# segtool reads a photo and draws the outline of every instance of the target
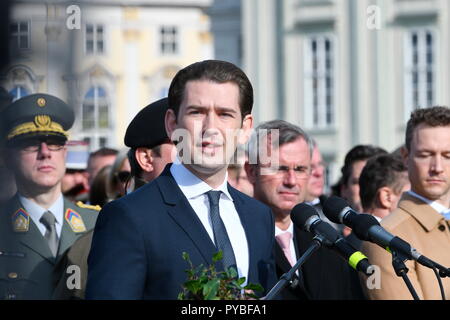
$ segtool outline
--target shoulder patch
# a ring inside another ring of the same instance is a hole
[[[89,205],[85,204],[81,201],[78,201],[76,204],[77,206],[82,208],[96,210],[96,211],[100,211],[101,209],[102,208],[98,205]]]
[[[29,219],[30,219],[28,214],[23,208],[19,208],[12,216],[12,220],[13,228],[15,232],[27,232],[29,229]]]
[[[82,232],[86,232],[86,228],[83,221],[81,216],[76,212],[70,208],[66,210],[65,217],[66,222],[68,223],[71,228],[73,232],[78,233]]]

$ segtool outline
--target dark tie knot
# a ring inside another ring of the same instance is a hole
[[[206,193],[208,197],[209,201],[212,206],[217,206],[219,204],[219,200],[222,192],[221,191],[217,191],[211,190]]]
[[[46,211],[42,217],[41,216],[40,222],[44,224],[47,229],[49,230],[53,227],[55,226],[56,220],[55,216],[49,211]]]

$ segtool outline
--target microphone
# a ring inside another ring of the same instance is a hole
[[[327,240],[335,251],[348,262],[351,267],[358,271],[362,272],[368,276],[372,274],[372,268],[366,256],[352,247],[345,239],[341,237],[333,227],[320,219],[318,214],[315,208],[305,203],[299,203],[291,210],[291,219],[295,225],[308,232],[321,236]]]
[[[393,251],[403,255],[407,259],[412,259],[425,266],[433,269],[435,266],[434,262],[422,255],[408,243],[402,239],[386,231],[372,215],[359,213],[350,208],[348,204],[344,199],[334,196],[332,196],[324,203],[323,210],[326,216],[332,221],[338,223],[342,223],[352,228],[353,231],[359,239],[372,242],[383,248],[392,254]]]

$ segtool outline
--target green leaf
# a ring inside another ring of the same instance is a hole
[[[250,284],[252,283],[249,284],[244,287],[244,289],[249,290],[257,291],[261,292],[265,290],[264,289],[260,284]]]
[[[201,282],[198,280],[191,280],[186,282],[185,281],[184,285],[186,288],[186,289],[195,294],[199,291],[200,291],[201,287]]]
[[[223,254],[222,250],[219,250],[218,252],[213,255],[212,260],[214,264],[216,262],[223,259]]]
[[[236,278],[238,275],[237,271],[235,267],[229,267],[227,271],[226,272],[227,276],[230,278]]]
[[[207,300],[212,300],[216,297],[219,286],[219,280],[217,279],[213,279],[211,280],[210,280],[204,285],[203,290],[204,299]]]
[[[188,253],[187,252],[183,252],[182,255],[183,259],[186,261],[190,261],[190,257]]]

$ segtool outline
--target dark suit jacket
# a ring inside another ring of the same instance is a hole
[[[357,275],[339,255],[324,246],[315,251],[299,270],[299,277],[294,279],[293,283],[282,291],[280,297],[286,300],[339,300],[360,299],[364,298]],[[294,243],[298,260],[312,243],[313,235],[294,226]],[[274,249],[278,277],[290,270],[291,267],[278,243],[276,243]]]
[[[74,232],[65,219],[62,228],[57,257],[53,257],[46,241],[30,217],[29,220],[29,229],[25,232],[15,232],[12,225],[12,217],[15,212],[23,207],[17,195],[8,201],[0,214],[0,299],[51,299],[54,287],[54,266],[62,257],[64,252],[80,237],[87,232]],[[71,209],[80,215],[86,228],[86,231],[93,228],[96,220],[98,211],[82,208],[64,199],[64,212]]]
[[[108,204],[101,210],[94,232],[91,251],[88,260],[88,279],[86,293],[86,299],[176,299],[187,277],[185,270],[189,268],[188,263],[182,259],[182,253],[187,251],[194,266],[209,264],[216,249],[208,234],[194,211],[171,175],[169,164],[158,178],[134,192]],[[274,224],[271,210],[261,203],[247,196],[228,185],[229,190],[245,231],[249,249],[249,270],[248,279],[250,283],[259,283],[267,290],[273,286],[276,280],[275,268],[272,253],[274,242]]]

